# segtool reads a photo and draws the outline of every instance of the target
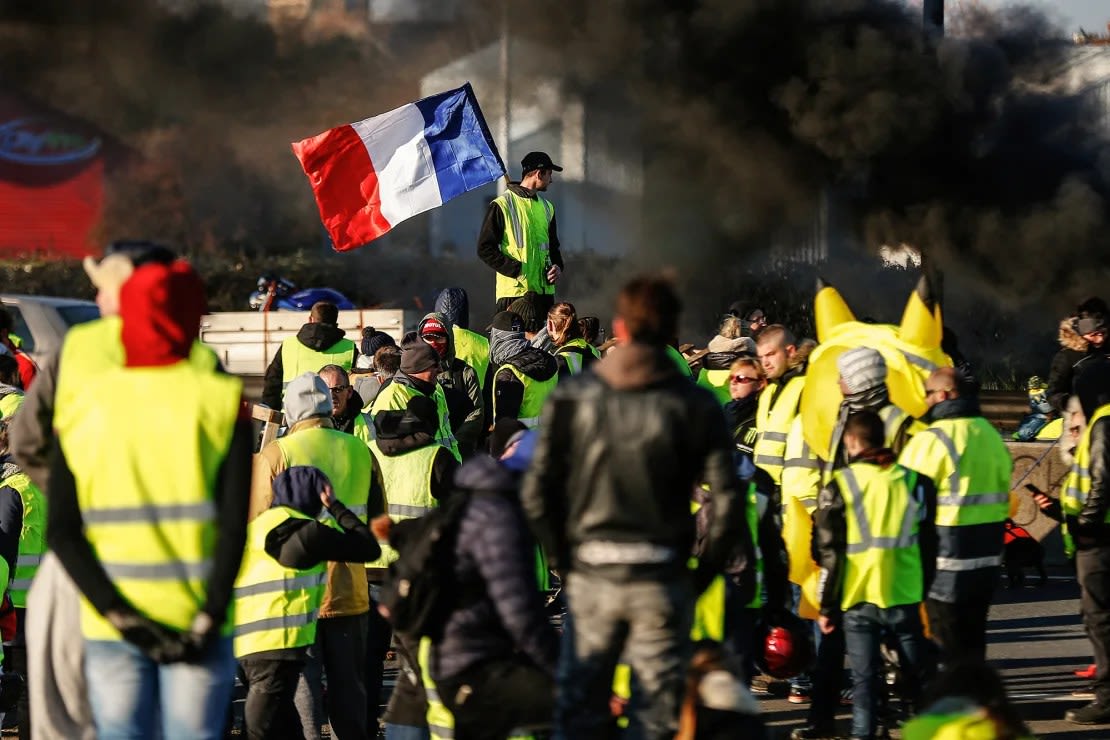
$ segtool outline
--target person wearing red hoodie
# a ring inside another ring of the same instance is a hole
[[[38,371],[38,367],[28,354],[20,348],[18,336],[14,336],[14,321],[10,312],[0,305],[0,346],[13,356],[18,364],[21,383],[24,390],[28,390]],[[1,349],[0,354],[4,354]]]
[[[188,360],[206,306],[201,280],[183,260],[167,264],[149,263],[136,268],[118,294],[124,364],[92,376],[64,418],[55,416],[57,431],[49,479],[48,544],[84,596],[80,627],[85,639],[85,671],[97,737],[221,738],[235,675],[229,606],[245,543],[252,442],[251,422],[243,410],[241,380]]]

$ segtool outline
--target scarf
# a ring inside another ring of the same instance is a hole
[[[490,336],[490,360],[493,365],[500,366],[510,359],[531,346],[524,336],[522,331],[501,330],[493,327]]]

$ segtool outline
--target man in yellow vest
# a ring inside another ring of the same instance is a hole
[[[1110,724],[1110,610],[1107,606],[1110,598],[1110,447],[1107,443],[1110,420],[1110,361],[1090,362],[1075,379],[1074,387],[1088,424],[1076,449],[1071,472],[1065,482],[1060,504],[1067,521],[1068,532],[1074,540],[1076,571],[1081,590],[1081,611],[1095,659],[1095,673],[1093,683],[1094,700],[1089,705],[1066,712],[1065,719],[1076,724]]]
[[[451,426],[463,457],[469,457],[478,449],[486,428],[486,411],[482,389],[476,369],[456,355],[454,328],[444,314],[435,312],[427,314],[420,322],[417,331],[419,338],[435,351],[440,361],[440,370],[437,376],[437,383],[441,386],[447,403]]]
[[[321,301],[314,304],[309,313],[309,319],[294,336],[285,339],[266,370],[261,402],[273,409],[281,408],[286,386],[295,378],[305,372],[317,373],[324,365],[337,364],[349,373],[354,366],[358,356],[358,350],[354,342],[345,336],[345,332],[338,327],[338,307],[333,303]]]
[[[380,482],[375,473],[369,449],[363,441],[333,428],[330,390],[319,376],[308,371],[289,383],[284,402],[285,421],[289,426],[287,434],[271,443],[256,457],[251,487],[251,520],[271,508],[273,498],[272,483],[281,472],[293,466],[311,466],[320,469],[331,482],[338,498],[346,507],[362,518],[378,516],[383,510]],[[327,715],[337,737],[364,737],[367,731],[368,700],[365,683],[365,660],[352,660],[352,656],[365,656],[370,603],[364,566],[360,563],[330,562],[327,571],[327,589],[320,609],[315,645],[310,649],[305,674],[312,695],[298,693],[298,707],[306,733],[319,731],[318,713],[323,706],[320,667],[328,674]]]
[[[756,414],[757,437],[754,450],[754,463],[773,482],[777,505],[778,486],[781,486],[787,437],[798,410],[805,379],[804,364],[797,361],[796,338],[786,327],[776,324],[767,327],[758,335],[757,352],[765,373],[767,383],[760,396]]]
[[[12,422],[10,446],[14,458],[42,492],[48,491],[50,457],[57,415],[63,424],[72,401],[79,400],[86,382],[96,373],[123,365],[124,358],[119,313],[119,294],[121,286],[132,274],[134,267],[149,262],[170,263],[174,258],[172,251],[151,242],[112,242],[99,262],[87,257],[83,266],[94,287],[101,318],[70,328],[61,351],[46,360],[26,398],[25,406]],[[42,560],[28,597],[28,610],[35,616],[25,624],[29,647],[26,656],[29,712],[21,705],[21,717],[33,716],[35,725],[44,736],[94,740],[95,732],[84,676],[84,644],[80,632],[78,591],[56,557],[48,551]],[[214,352],[196,341],[189,359],[208,369],[218,365]],[[11,658],[16,672],[23,670],[19,663],[22,651],[16,650]],[[30,736],[32,731],[21,721],[21,735]]]
[[[153,263],[138,267],[122,287],[119,298],[124,365],[84,378],[83,393],[55,414],[59,442],[49,488],[48,543],[83,594],[81,624],[86,653],[85,670],[98,737],[221,737],[235,674],[229,605],[245,542],[246,502],[242,494],[249,482],[252,430],[242,405],[242,381],[189,361],[205,306],[202,282],[185,262]]]
[[[372,437],[367,416],[362,411],[363,401],[352,385],[350,375],[339,365],[325,365],[318,374],[328,387],[331,395],[333,427],[339,431],[353,435],[369,446]]]
[[[930,629],[941,648],[943,663],[985,660],[987,615],[1002,561],[1004,523],[1009,515],[1009,492],[1013,462],[1003,439],[992,425],[981,416],[974,386],[951,368],[940,368],[931,374],[925,385],[929,427],[912,437],[898,459],[900,464],[932,479],[937,487],[937,514],[938,550],[936,574],[926,600]]]
[[[507,190],[491,202],[478,238],[477,252],[480,259],[496,271],[496,311],[504,311],[516,299],[530,292],[539,296],[540,315],[544,316],[554,303],[555,285],[564,270],[557,231],[553,204],[541,195],[551,184],[554,172],[561,172],[562,168],[554,164],[549,155],[543,152],[529,152],[522,161],[522,175],[520,183],[509,183]]]
[[[884,446],[884,423],[876,413],[866,410],[851,414],[843,425],[843,446],[850,465],[838,470],[821,492],[815,518],[814,549],[822,569],[818,595],[821,612],[818,622],[823,635],[842,631],[853,676],[853,700],[852,737],[874,739],[877,735],[879,697],[875,694],[881,635],[890,634],[898,641],[900,664],[910,691],[920,689],[928,675],[926,649],[919,608],[935,568],[936,534],[934,525],[936,490],[929,478],[896,464],[894,452]]]
[[[476,372],[480,386],[484,389],[486,384],[486,375],[489,363],[489,343],[488,338],[469,329],[470,323],[469,304],[468,295],[464,289],[457,287],[451,287],[443,290],[437,297],[434,310],[443,315],[450,324],[453,336],[455,356],[472,367]]]
[[[378,556],[381,550],[366,524],[337,498],[329,481],[316,467],[296,466],[283,471],[274,481],[272,506],[248,524],[246,551],[235,587],[235,653],[247,676],[248,690],[244,712],[246,735],[253,740],[300,736],[300,723],[294,701],[298,678],[304,666],[308,648],[315,643],[318,610],[323,603],[328,562],[360,563]],[[339,528],[316,521],[324,508]]]
[[[461,454],[452,430],[449,410],[444,390],[437,382],[441,366],[439,357],[433,348],[417,339],[402,348],[399,368],[388,384],[382,387],[371,408],[371,415],[374,419],[382,411],[406,409],[410,400],[415,396],[422,395],[432,399],[436,403],[440,420],[436,438],[439,443],[450,450],[457,460],[461,462]]]
[[[493,368],[492,399],[492,423],[505,418],[516,418],[529,428],[536,427],[544,401],[558,382],[558,366],[553,355],[531,346],[525,335],[524,324],[519,315],[503,310],[495,316],[490,331],[490,361]]]

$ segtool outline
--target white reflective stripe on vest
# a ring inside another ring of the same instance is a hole
[[[523,418],[518,418],[518,421],[530,429],[537,427],[539,423],[540,417],[525,417]]]
[[[847,553],[858,553],[873,549],[893,549],[913,547],[917,543],[918,536],[913,530],[916,511],[914,506],[907,505],[899,534],[895,537],[873,537],[864,506],[862,491],[854,472],[849,467],[841,471],[842,478],[852,493],[852,507],[861,538],[861,542],[847,545]],[[911,488],[910,504],[913,501]]]
[[[177,504],[147,505],[118,508],[94,508],[84,509],[81,513],[85,524],[146,523],[173,520],[209,520],[216,516],[215,504],[211,500],[189,504]]]
[[[523,250],[525,245],[523,227],[517,205],[513,197],[510,196],[505,199],[506,209],[505,209],[508,214],[511,228],[512,228],[517,248]]]
[[[1002,555],[967,559],[963,559],[944,557],[938,557],[936,561],[936,566],[938,570],[950,571],[969,571],[998,566],[1002,564]]]
[[[941,443],[944,447],[952,464],[953,470],[948,479],[948,488],[952,495],[958,498],[961,487],[960,483],[959,466],[961,456],[958,452],[952,438],[944,431],[935,427],[930,427],[924,431],[934,435]],[[938,506],[942,503],[941,499],[946,497],[940,496],[938,490]]]
[[[10,590],[19,591],[25,591],[29,590],[32,584],[32,579],[19,579],[11,581]]]
[[[430,507],[396,504],[389,504],[387,508],[390,515],[413,517],[414,518],[422,516],[432,511],[435,507]]]
[[[16,567],[36,566],[40,565],[42,559],[42,555],[21,555],[18,556]]]
[[[326,572],[306,574],[287,579],[280,579],[234,588],[234,598],[241,598],[266,593],[282,593],[296,589],[310,589],[320,587],[326,580]]]
[[[253,633],[281,629],[293,629],[310,624],[317,619],[317,610],[313,610],[309,613],[269,618],[241,625],[235,627],[234,636],[239,637]]]
[[[211,569],[211,559],[195,563],[189,563],[178,561],[161,564],[145,564],[102,562],[103,566],[108,575],[115,579],[187,581],[197,579],[206,579]]]
[[[927,359],[904,350],[901,351],[903,355],[909,363],[931,373],[936,370],[938,366],[934,363]]]
[[[952,495],[938,496],[937,501],[938,505],[979,505],[1008,503],[1010,499],[1010,492],[998,492],[996,493],[983,493],[960,495]]]
[[[787,442],[787,433],[772,431],[765,431],[761,433],[764,440],[776,442]]]

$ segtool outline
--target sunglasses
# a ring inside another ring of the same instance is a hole
[[[739,375],[735,375],[730,377],[730,381],[735,383],[746,384],[750,383],[759,382],[759,378]]]

